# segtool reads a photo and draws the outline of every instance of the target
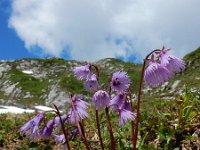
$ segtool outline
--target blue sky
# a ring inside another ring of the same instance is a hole
[[[200,0],[169,0],[164,2],[159,0],[144,0],[140,1],[136,0],[125,0],[116,2],[115,0],[95,0],[97,1],[85,0],[83,4],[80,0],[76,1],[59,0],[0,0],[0,59],[40,58],[53,57],[62,57],[66,59],[72,59],[86,61],[95,61],[103,58],[112,57],[118,58],[127,61],[133,61],[140,62],[151,50],[161,48],[164,44],[167,48],[171,48],[174,55],[181,57],[200,46],[200,32],[199,28],[200,24],[200,11],[198,7],[200,4]]]
[[[16,32],[12,29],[8,28],[8,21],[10,14],[10,7],[11,5],[9,0],[5,1],[1,1],[0,4],[0,44],[0,54],[1,52],[0,59],[2,60],[6,59],[7,60],[11,60],[23,58],[32,58],[37,57],[37,56],[27,51],[27,50],[24,46],[24,42],[17,36]]]

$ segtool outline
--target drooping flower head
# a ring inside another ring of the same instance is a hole
[[[113,111],[118,112],[119,116],[119,125],[120,127],[125,124],[128,120],[134,120],[136,115],[131,111],[131,108],[130,103],[125,100],[125,95],[123,94],[118,94],[118,95],[114,97],[111,101],[111,107]]]
[[[51,136],[53,129],[54,123],[54,119],[50,119],[52,120],[49,120],[44,128],[43,128],[41,133],[41,137],[45,138],[49,138]]]
[[[96,91],[98,89],[98,85],[97,76],[94,74],[93,74],[86,80],[85,85],[85,87],[87,91]]]
[[[74,67],[72,71],[73,71],[73,72],[79,81],[80,80],[87,79],[88,77],[89,75],[90,77],[90,71],[91,65],[90,64],[86,64],[88,65],[78,67]]]
[[[118,108],[119,116],[119,125],[120,127],[125,124],[128,120],[134,120],[136,116],[135,113],[132,112],[131,109],[130,103],[126,101],[124,101],[122,105],[118,107],[119,109]]]
[[[128,75],[127,77],[127,73],[123,71],[118,71],[120,72],[115,72],[112,77],[111,83],[111,87],[113,91],[117,91],[122,92],[128,89],[130,85],[130,81]]]
[[[61,127],[60,117],[58,116],[56,117],[55,117],[54,121],[55,125],[55,129],[56,131],[60,129]],[[67,120],[67,114],[66,114],[62,116],[61,115],[61,119],[63,123]]]
[[[33,140],[39,137],[40,136],[39,133],[39,126],[44,118],[44,114],[40,113],[41,114],[37,114],[34,118],[29,121],[24,125],[20,128],[21,133],[22,133],[29,137],[29,139]]]
[[[154,59],[153,55],[152,57],[147,68],[146,69],[144,75],[144,79],[146,83],[150,86],[155,87],[161,84],[162,84],[170,79],[173,75],[173,73],[168,70],[165,66],[161,65],[155,60]]]
[[[113,111],[119,110],[118,109],[118,107],[122,105],[125,100],[125,96],[127,96],[123,93],[121,93],[117,94],[115,97],[114,96],[110,102],[110,105]]]
[[[95,105],[97,110],[103,107],[106,107],[110,105],[110,100],[109,95],[106,91],[102,90],[97,91],[93,96],[92,99]]]
[[[185,64],[183,60],[181,60],[181,59],[169,54],[169,49],[165,49],[163,46],[163,48],[160,52],[159,57],[160,57],[160,61],[161,65],[165,66],[169,71],[175,73],[173,74],[178,73],[185,69]]]
[[[87,109],[89,104],[87,102],[83,101],[83,95],[74,95],[72,98],[72,105],[68,113],[68,121],[72,124],[74,124],[82,120],[83,119],[88,117],[88,113],[86,112],[86,108]]]

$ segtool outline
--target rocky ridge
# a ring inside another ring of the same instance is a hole
[[[25,106],[36,105],[43,104],[41,105],[51,106],[53,102],[58,105],[62,109],[69,101],[67,92],[80,93],[87,94],[84,89],[82,81],[77,81],[73,75],[71,71],[74,66],[79,66],[85,64],[85,62],[80,62],[73,60],[66,60],[58,58],[51,58],[47,59],[23,59],[12,61],[0,61],[0,105],[20,105]],[[164,99],[169,98],[173,99],[173,97],[182,93],[184,89],[183,86],[185,84],[189,86],[191,90],[198,92],[200,91],[200,49],[197,50],[185,56],[184,59],[187,65],[187,69],[182,73],[175,76],[172,80],[157,88],[153,89],[145,85],[144,86],[143,92],[146,98],[157,96]],[[99,67],[101,72],[100,77],[100,82],[105,82],[111,77],[112,73],[116,71],[125,70],[133,81],[132,91],[136,91],[140,76],[141,64],[137,64],[128,62],[124,62],[113,58],[106,58],[93,63]]]

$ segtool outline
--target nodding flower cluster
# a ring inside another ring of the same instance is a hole
[[[131,111],[130,106],[130,100],[128,100],[128,90],[130,86],[130,80],[126,72],[122,71],[115,72],[112,77],[110,84],[110,89],[112,90],[108,92],[103,89],[99,89],[98,84],[99,86],[97,74],[98,75],[100,73],[95,74],[91,72],[91,69],[93,65],[87,64],[85,66],[77,67],[74,68],[73,71],[78,80],[85,80],[85,87],[87,91],[93,91],[95,92],[92,98],[92,100],[97,110],[108,107],[114,108],[116,109],[111,109],[119,114],[119,126],[121,126],[127,122],[128,120],[132,120],[135,118],[135,114]],[[115,92],[116,96],[112,98],[111,97],[111,92]],[[95,68],[97,68],[96,65]],[[122,95],[124,96],[119,96]]]
[[[62,135],[57,135],[55,134],[60,128],[61,127],[59,117],[56,117],[48,121],[46,125],[43,127],[41,131],[39,131],[39,126],[41,126],[43,120],[44,122],[45,118],[45,114],[41,113],[37,115],[32,119],[20,128],[21,133],[25,134],[31,140],[33,140],[41,138],[49,138],[52,134],[55,137],[56,143],[61,143],[65,140],[64,139],[60,140],[58,140],[58,137],[62,137]],[[64,115],[61,117],[63,122],[65,122],[67,119],[67,115]],[[55,129],[54,131],[52,130]]]
[[[63,132],[63,134],[57,135],[56,132],[60,132],[59,131],[61,128],[61,120],[63,124],[67,122],[72,124],[73,125],[77,123],[88,116],[88,112],[87,114],[86,110],[87,109],[89,104],[82,99],[84,99],[83,95],[73,95],[75,96],[71,97],[71,106],[68,113],[67,113],[62,116],[57,116],[47,122],[41,130],[40,132],[39,130],[39,126],[42,126],[42,122],[45,121],[45,115],[44,113],[40,113],[33,118],[20,128],[21,133],[26,135],[31,140],[33,140],[41,138],[50,138],[52,135],[54,138],[56,143],[59,144],[64,144],[66,140],[66,139]],[[76,136],[74,135],[79,133],[78,132],[76,125],[74,131],[71,135],[72,138]],[[64,132],[69,135],[69,131],[67,130]]]
[[[185,69],[185,65],[184,61],[174,56],[169,54],[169,50],[171,49],[166,49],[163,47],[162,49],[155,53],[159,56],[155,58],[154,59],[154,55],[151,55],[151,59],[149,60],[149,64],[145,70],[144,79],[147,84],[152,87],[155,87],[162,84],[167,81],[175,75],[175,74],[180,72]]]
[[[131,104],[132,99],[130,89],[130,84],[131,82],[126,72],[122,71],[115,72],[112,76],[110,83],[109,82],[109,88],[106,87],[108,84],[102,83],[103,86],[99,86],[99,70],[97,66],[89,64],[82,66],[78,67],[74,67],[72,71],[78,80],[81,80],[85,82],[84,86],[87,91],[94,95],[91,98],[95,106],[96,110],[96,120],[99,138],[102,150],[104,148],[101,136],[99,121],[98,116],[98,110],[104,108],[105,110],[106,116],[108,123],[108,127],[110,134],[111,144],[111,148],[115,150],[115,143],[110,122],[109,112],[109,108],[113,111],[117,113],[119,117],[119,121],[118,125],[121,127],[130,120],[134,120],[136,117],[135,129],[132,121],[132,126],[133,148],[136,149],[138,128],[139,124],[140,106],[140,100],[141,92],[142,88],[143,76],[146,83],[150,86],[154,87],[164,83],[174,76],[177,73],[181,72],[185,67],[184,61],[168,53],[169,49],[165,49],[164,47],[160,50],[155,50],[150,53],[144,61],[138,93],[137,110],[137,115],[132,111]],[[57,116],[47,122],[45,126],[40,130],[40,126],[45,119],[45,114],[41,113],[37,115],[20,128],[20,131],[32,140],[39,138],[48,138],[52,135],[57,143],[66,144],[69,150],[70,148],[67,137],[70,133],[69,128],[65,129],[66,122],[71,124],[75,128],[71,133],[71,139],[74,139],[79,132],[87,149],[90,149],[87,143],[84,133],[84,128],[81,123],[82,119],[88,118],[88,112],[86,111],[90,103],[85,102],[83,94],[78,94],[76,95],[70,95],[71,105],[68,112],[62,116],[60,114],[58,110],[56,105],[54,105],[57,111],[56,112]],[[56,133],[62,129],[62,134],[58,135]],[[145,66],[148,60],[148,67]],[[107,88],[110,91],[106,91]],[[158,57],[153,57],[156,55]]]

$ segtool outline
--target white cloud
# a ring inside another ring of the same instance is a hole
[[[27,49],[34,52],[34,47],[38,47],[42,49],[43,55],[49,54],[55,56],[59,56],[66,51],[70,52],[71,59],[86,60],[96,60],[101,58],[121,56],[127,58],[133,53],[143,57],[152,49],[161,47],[164,45],[173,49],[174,49],[173,53],[180,57],[200,46],[200,29],[199,31],[200,23],[200,0],[170,0],[166,1],[156,0],[89,0],[13,0],[12,5],[12,13],[10,17],[9,24],[11,28],[15,29],[20,38],[24,41]]]

